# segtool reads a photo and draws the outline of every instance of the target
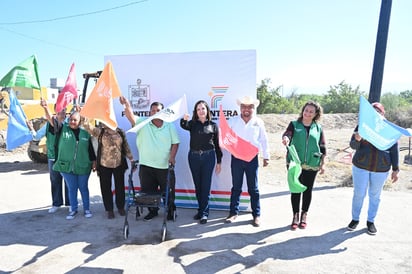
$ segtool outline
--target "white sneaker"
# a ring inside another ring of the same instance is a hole
[[[48,211],[48,213],[55,213],[58,209],[60,207],[52,206]]]
[[[93,216],[90,210],[85,210],[84,215],[86,218],[91,218]]]
[[[66,217],[67,220],[71,220],[74,219],[77,213],[77,211],[71,211]]]

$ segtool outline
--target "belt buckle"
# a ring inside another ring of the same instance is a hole
[[[205,151],[199,150],[199,155],[202,155],[204,152]]]

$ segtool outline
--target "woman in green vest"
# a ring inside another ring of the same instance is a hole
[[[92,214],[90,210],[90,201],[88,185],[88,181],[92,168],[95,169],[95,164],[96,157],[93,148],[90,134],[85,130],[80,127],[81,121],[80,113],[76,111],[70,115],[68,122],[55,125],[55,132],[59,137],[57,151],[57,157],[53,169],[56,171],[60,172],[65,180],[69,190],[69,197],[71,208],[71,210],[65,218],[69,220],[74,219],[78,211],[77,193],[80,191],[82,199],[84,214],[85,218],[91,218]]]
[[[298,119],[290,123],[282,136],[282,142],[285,146],[294,145],[300,161],[302,169],[299,180],[302,185],[306,186],[306,190],[302,193],[291,193],[291,201],[293,213],[293,218],[291,227],[292,231],[299,227],[302,229],[306,228],[307,223],[306,221],[307,213],[309,209],[312,197],[312,190],[317,173],[324,174],[324,159],[326,155],[326,149],[324,136],[322,128],[319,123],[322,113],[322,109],[320,105],[313,101],[308,101],[303,107]],[[287,155],[287,163],[290,163],[290,155]],[[300,213],[300,203],[302,197],[302,204]]]

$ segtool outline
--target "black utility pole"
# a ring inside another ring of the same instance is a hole
[[[377,36],[372,74],[369,95],[368,101],[371,103],[380,101],[381,92],[385,58],[387,42],[389,26],[391,10],[392,0],[382,0],[379,21]]]

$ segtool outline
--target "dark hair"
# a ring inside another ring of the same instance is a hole
[[[154,106],[161,106],[162,108],[163,109],[164,109],[164,105],[162,103],[158,102],[154,102],[150,105],[150,109]]]
[[[199,118],[197,114],[197,106],[201,104],[204,104],[207,110],[206,116],[206,120],[209,121],[211,121],[211,114],[210,109],[207,103],[203,100],[200,100],[195,103],[192,118],[192,120],[197,121]]]
[[[323,115],[323,110],[319,103],[318,103],[314,101],[310,100],[311,101],[307,101],[303,107],[302,106],[301,112],[299,115],[298,121],[301,122],[303,118],[303,113],[305,109],[308,105],[315,107],[315,110],[316,114],[313,119],[314,122],[318,122],[320,120],[322,113]]]

